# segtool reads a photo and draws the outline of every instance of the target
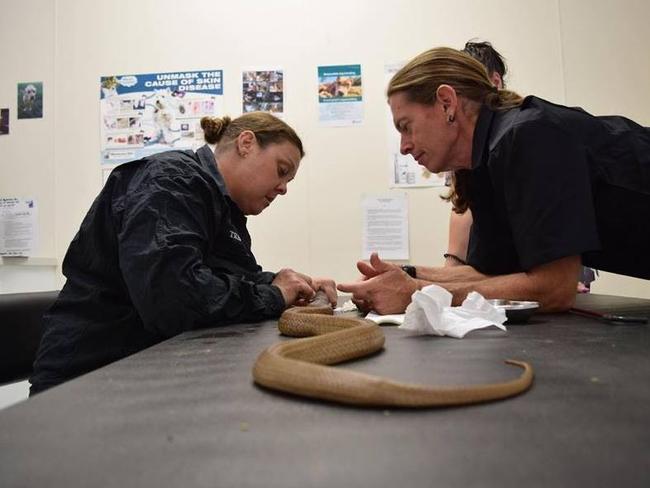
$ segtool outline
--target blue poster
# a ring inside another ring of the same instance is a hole
[[[115,165],[171,149],[195,149],[204,144],[200,120],[203,116],[220,116],[223,112],[223,70],[202,70],[196,71],[104,76],[100,80],[101,151],[100,158],[102,165]]]
[[[361,71],[361,65],[318,66],[318,84],[319,118],[320,124],[324,126],[347,126],[361,124],[363,119],[363,95]]]

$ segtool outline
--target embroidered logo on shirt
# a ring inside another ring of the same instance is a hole
[[[234,231],[230,230],[229,232],[230,234],[230,238],[234,239],[240,242],[242,241],[241,237]]]

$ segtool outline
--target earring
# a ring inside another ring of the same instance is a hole
[[[455,119],[453,114],[449,114],[451,115],[448,115],[447,120],[448,124],[452,124],[453,123]]]

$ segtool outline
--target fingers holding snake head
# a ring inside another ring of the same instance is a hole
[[[286,268],[278,272],[271,284],[277,286],[280,290],[284,299],[286,306],[293,305],[300,300],[310,300],[315,294],[311,278],[296,272],[291,269]]]
[[[336,307],[337,303],[338,295],[336,289],[336,284],[333,280],[324,278],[314,278],[313,281],[314,288],[316,292],[321,291],[326,295],[328,301],[332,307]]]

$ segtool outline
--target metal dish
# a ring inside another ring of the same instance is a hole
[[[499,299],[491,299],[486,301],[496,308],[505,310],[507,319],[506,324],[521,324],[527,322],[532,315],[536,312],[539,307],[539,303],[535,301],[519,301]]]

